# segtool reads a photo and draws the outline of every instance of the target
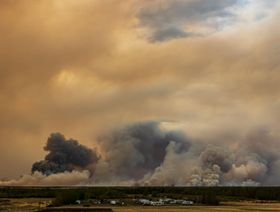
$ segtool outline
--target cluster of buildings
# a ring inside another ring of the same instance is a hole
[[[176,199],[172,199],[166,198],[168,199],[160,199],[156,201],[152,200],[144,199],[139,199],[136,201],[138,204],[145,205],[157,206],[166,205],[170,205],[174,204],[179,205],[193,205],[194,203],[193,201],[180,199],[181,200]]]
[[[163,199],[153,200],[145,199],[127,200],[126,201],[120,200],[109,199],[101,200],[93,199],[88,202],[89,205],[93,204],[94,205],[113,205],[120,206],[138,204],[136,205],[150,206],[154,206],[173,205],[193,205],[194,203],[194,202],[190,200],[178,199],[174,199],[167,198]],[[76,204],[81,204],[81,201],[77,199]]]

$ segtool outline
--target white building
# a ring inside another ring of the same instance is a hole
[[[110,204],[113,205],[115,205],[119,202],[115,200],[114,200],[110,200]]]
[[[164,205],[164,203],[160,201],[151,201],[151,205],[154,206],[160,206]]]
[[[137,201],[143,205],[150,205],[151,203],[151,201],[147,199],[140,199]]]

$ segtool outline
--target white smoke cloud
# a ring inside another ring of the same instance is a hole
[[[32,174],[26,174],[20,177],[19,179],[6,181],[0,181],[0,186],[66,186],[79,185],[83,185],[87,184],[90,176],[90,172],[85,170],[80,172],[78,171],[67,172],[54,174],[46,176],[40,172],[35,172]]]
[[[36,171],[32,174],[24,175],[17,180],[1,181],[0,186],[11,185],[31,185],[29,186],[42,185],[132,185],[173,186],[171,185],[186,186],[207,186],[230,185],[248,186],[259,185],[276,185],[280,183],[280,156],[276,153],[280,151],[279,136],[271,131],[268,127],[263,127],[241,135],[236,136],[235,142],[231,141],[231,145],[228,146],[221,140],[226,139],[225,135],[216,136],[216,142],[212,141],[208,144],[206,138],[202,141],[199,139],[191,139],[179,131],[173,131],[169,130],[165,127],[161,127],[160,122],[153,121],[137,123],[122,127],[107,133],[98,139],[100,154],[100,160],[91,162],[94,163],[94,172],[90,172],[87,167],[61,173],[49,172],[45,169],[43,173]],[[72,153],[68,151],[65,157],[71,157]],[[82,148],[91,152],[86,146]],[[233,139],[231,133],[229,138]]]

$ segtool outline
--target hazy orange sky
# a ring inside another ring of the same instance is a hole
[[[96,136],[109,129],[129,123],[151,120],[158,120],[167,128],[179,128],[193,138],[199,139],[208,138],[205,142],[216,141],[235,148],[231,141],[256,128],[264,128],[277,137],[280,131],[280,72],[280,9],[278,0],[125,0],[0,0],[0,178],[18,177],[23,173],[29,173],[32,163],[45,155],[43,147],[50,132],[61,132],[67,136],[78,139],[81,143],[91,147],[96,147]]]

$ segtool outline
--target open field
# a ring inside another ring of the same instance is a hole
[[[40,208],[46,207],[47,205],[51,203],[52,199],[44,198],[11,198],[7,199],[0,199],[0,211],[15,211],[20,212],[20,211],[24,212],[31,211],[35,211],[39,209]]]
[[[85,211],[96,211],[90,209],[96,208],[101,208],[106,209],[110,208],[116,212],[158,212],[162,211],[171,212],[184,212],[182,211],[191,212],[248,212],[252,211],[261,212],[280,212],[280,202],[269,202],[257,203],[253,201],[241,201],[239,202],[222,202],[220,206],[161,206],[157,207],[151,206],[115,206],[89,207],[84,207]],[[28,199],[7,199],[0,204],[0,211],[21,212],[34,212],[39,210],[39,208],[43,208],[45,203],[46,204],[52,200],[50,199],[39,199],[32,198]],[[65,211],[69,212],[74,211],[84,211],[82,210],[76,210],[79,208],[84,208],[79,206],[64,206],[60,209],[64,208],[64,210],[57,210],[49,208],[46,211],[54,212],[59,211]]]
[[[156,207],[158,208],[150,207],[135,207],[117,208],[113,208],[112,207],[113,211],[120,212],[156,212],[164,211],[169,212],[184,212],[182,211],[191,212],[247,212],[251,211],[260,212],[280,212],[280,203],[267,203],[269,204],[258,203],[260,204],[245,202],[243,203],[238,203],[228,204],[220,206],[188,206],[166,207]]]
[[[149,207],[138,206],[118,207],[111,207],[112,211],[117,212],[159,212],[163,211],[168,212],[185,212],[183,211],[190,212],[248,212],[252,211],[259,212],[276,212],[280,211],[280,203],[262,203],[260,204],[244,202],[245,203],[237,203],[239,204],[233,203],[232,205],[214,206],[216,207],[210,206],[171,206],[153,207],[149,206]],[[70,210],[64,210],[70,212],[72,208],[67,208]],[[91,211],[90,208],[85,208],[88,209],[84,211]],[[60,210],[55,210],[52,212],[57,212]]]

